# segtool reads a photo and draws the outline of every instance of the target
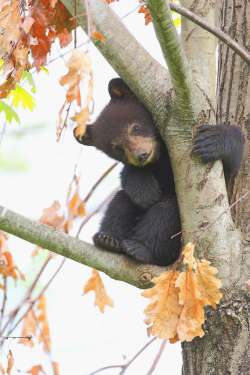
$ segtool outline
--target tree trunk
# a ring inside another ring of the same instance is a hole
[[[229,286],[223,290],[224,296],[222,301],[214,311],[211,307],[206,309],[206,321],[203,327],[205,335],[202,339],[197,338],[190,343],[182,343],[183,353],[183,375],[245,375],[250,373],[250,336],[249,331],[250,297],[244,282],[248,280],[250,276],[249,268],[250,262],[249,256],[250,230],[250,198],[248,197],[232,209],[232,216],[236,226],[243,235],[243,241],[238,258],[240,263],[240,271],[236,272],[231,268]],[[219,42],[217,87],[216,100],[216,115],[217,123],[229,122],[233,125],[237,124],[244,132],[246,142],[242,166],[236,178],[231,178],[228,184],[228,192],[230,205],[250,189],[250,154],[249,149],[250,127],[250,88],[249,81],[250,67],[226,45]],[[250,47],[249,25],[250,21],[250,3],[245,1],[221,0],[219,12],[220,28],[229,35],[248,51]]]

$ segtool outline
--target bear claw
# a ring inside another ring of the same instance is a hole
[[[93,240],[95,245],[98,246],[102,247],[108,250],[118,253],[123,253],[122,248],[122,244],[121,240],[114,236],[106,232],[98,232],[94,235]]]

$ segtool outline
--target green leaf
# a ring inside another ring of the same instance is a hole
[[[23,76],[22,74],[22,79],[23,81],[26,77],[27,78],[29,85],[32,86],[31,92],[32,91],[34,93],[36,93],[36,85],[34,80],[32,74],[27,71],[24,71]]]
[[[181,24],[181,19],[180,18],[176,18],[174,21],[175,28],[177,28],[177,26]]]
[[[0,100],[0,114],[3,111],[5,113],[6,119],[11,125],[11,121],[12,123],[13,117],[20,125],[20,120],[18,114],[7,104],[2,100]]]
[[[49,74],[48,68],[47,70],[44,66],[40,66],[41,70],[44,71],[48,76]]]
[[[16,84],[16,89],[11,91],[7,98],[10,99],[10,96],[13,95],[12,104],[15,108],[17,108],[21,102],[24,109],[28,108],[32,112],[36,104],[35,103],[35,99],[23,88],[18,84]]]

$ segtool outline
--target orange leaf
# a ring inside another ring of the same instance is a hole
[[[14,362],[14,358],[11,350],[9,350],[9,352],[7,356],[8,362],[8,367],[6,373],[9,374],[10,374],[10,372],[13,366]]]
[[[152,334],[162,339],[175,339],[177,332],[176,328],[182,307],[179,303],[179,289],[175,285],[177,279],[179,275],[179,271],[167,271],[151,281],[156,284],[153,288],[143,291],[142,296],[150,298],[150,303],[144,311],[146,318],[144,321],[147,325],[154,323],[147,330],[149,335]]]
[[[72,55],[66,64],[69,70],[67,74],[61,78],[60,83],[62,86],[68,84],[69,86],[66,96],[68,102],[72,102],[75,98],[79,106],[81,105],[81,101],[79,85],[82,80],[88,76],[91,72],[91,60],[87,54],[77,49],[71,50]]]
[[[45,373],[41,365],[38,365],[34,366],[31,368],[32,369],[28,371],[27,374],[38,375],[39,371],[43,372],[45,375]]]
[[[223,295],[218,289],[222,287],[222,283],[220,279],[213,276],[214,274],[218,272],[217,268],[210,266],[210,262],[206,260],[202,259],[201,262],[197,261],[196,269],[195,271],[197,279],[197,284],[202,295],[206,300],[206,304],[210,305],[214,308],[216,307]]]
[[[180,288],[179,299],[180,302],[183,306],[178,324],[177,325],[177,330],[178,336],[181,341],[192,341],[195,336],[204,336],[204,333],[202,329],[202,324],[205,322],[203,306],[207,304],[200,292],[196,281],[196,277],[194,272],[188,270],[180,274],[177,280],[175,285]]]
[[[99,307],[101,312],[104,313],[104,309],[106,305],[113,307],[114,305],[112,300],[107,294],[103,283],[99,274],[97,270],[94,269],[92,274],[93,276],[89,279],[87,283],[84,287],[84,294],[86,294],[90,291],[93,290],[95,293],[95,301],[94,306],[98,306]]]
[[[58,212],[60,208],[60,204],[56,201],[50,207],[43,210],[43,214],[39,221],[40,222],[44,224],[58,228],[60,231],[65,232],[65,230],[63,224],[65,220],[65,219],[64,215],[60,216],[59,217]]]
[[[39,323],[42,323],[41,334],[39,337],[39,343],[43,341],[43,348],[45,352],[50,352],[51,350],[51,343],[49,326],[47,314],[47,307],[46,298],[44,294],[43,294],[38,301],[39,301],[37,308],[37,310],[39,313],[38,319],[37,319]]]
[[[0,369],[1,375],[5,375],[5,372],[0,362]]]
[[[90,120],[89,117],[89,109],[90,108],[86,107],[80,112],[75,114],[76,115],[72,117],[71,120],[76,121],[78,125],[75,131],[75,137],[79,137],[81,138],[84,134],[86,130],[86,122]]]
[[[23,326],[21,336],[23,336],[25,337],[30,335],[35,336],[36,334],[36,325],[33,314],[32,310],[30,310],[26,315],[23,321]],[[28,347],[34,347],[34,343],[32,339],[30,340],[29,340],[26,338],[20,338],[18,342],[23,344]]]
[[[189,270],[191,271],[193,267],[194,261],[194,255],[193,257],[194,251],[194,246],[191,242],[187,244],[182,252],[182,255],[184,255],[183,263],[184,265],[187,264],[189,265]]]
[[[72,35],[71,31],[70,34],[67,29],[68,28],[64,28],[62,32],[57,35],[58,39],[59,39],[60,47],[63,48],[67,46],[71,43],[72,39]]]
[[[9,53],[11,49],[12,44],[16,42],[20,34],[19,28],[22,24],[19,9],[19,1],[12,1],[9,5],[7,5],[1,9],[0,28],[0,55],[5,52]]]
[[[59,375],[59,364],[56,362],[52,362],[54,373],[54,375]]]

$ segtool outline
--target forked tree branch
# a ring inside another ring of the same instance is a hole
[[[158,276],[163,272],[167,271],[171,267],[163,267],[152,265],[148,265],[137,262],[124,255],[117,254],[107,251],[63,233],[56,228],[45,225],[22,216],[1,206],[0,207],[0,229],[39,246],[63,256],[104,272],[112,278],[123,281],[142,289],[152,287],[151,279]]]

